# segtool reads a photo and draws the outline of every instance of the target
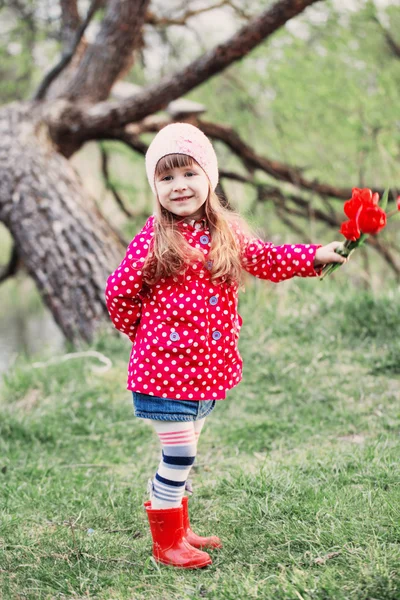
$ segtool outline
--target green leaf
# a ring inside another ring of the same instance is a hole
[[[386,189],[380,201],[379,205],[382,210],[386,211],[387,204],[388,202],[389,188],[386,188]]]

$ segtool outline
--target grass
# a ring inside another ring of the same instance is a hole
[[[223,539],[224,549],[212,552],[213,566],[205,571],[182,571],[156,564],[151,556],[151,540],[142,504],[146,497],[146,484],[159,462],[158,443],[150,428],[133,416],[130,393],[124,389],[130,342],[109,333],[99,335],[92,347],[110,357],[114,366],[104,373],[93,372],[93,359],[75,360],[35,369],[32,360],[21,356],[3,381],[0,404],[0,598],[21,598],[178,599],[324,599],[393,600],[400,598],[400,481],[399,472],[400,344],[395,334],[400,322],[400,291],[391,290],[378,294],[339,286],[338,281],[323,282],[298,280],[277,286],[254,281],[239,301],[244,324],[239,345],[245,364],[243,380],[211,414],[200,438],[199,453],[192,474],[195,493],[190,501],[192,527],[200,534],[215,533]]]

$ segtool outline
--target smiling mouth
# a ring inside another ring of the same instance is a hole
[[[173,199],[172,201],[177,202],[177,201],[180,202],[187,200],[192,198],[193,196],[191,197],[182,197]]]

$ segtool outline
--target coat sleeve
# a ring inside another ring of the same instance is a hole
[[[322,244],[288,244],[276,246],[270,242],[266,242],[260,239],[250,239],[240,235],[241,256],[243,268],[249,273],[258,278],[269,280],[276,283],[287,280],[296,276],[301,277],[315,277],[320,275],[323,265],[314,269],[314,261],[316,251]]]
[[[149,251],[153,234],[153,224],[154,218],[150,217],[141,231],[129,244],[124,259],[114,272],[108,277],[105,292],[105,300],[108,311],[115,328],[127,335],[133,343],[140,322],[142,305],[141,294],[143,286],[142,267]]]

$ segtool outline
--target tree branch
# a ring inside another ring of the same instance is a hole
[[[219,175],[221,179],[225,179],[224,178],[255,186],[255,182],[254,182],[253,178],[249,177],[230,171],[224,170],[225,169],[220,169],[219,171]]]
[[[99,101],[106,99],[115,81],[133,65],[133,52],[140,44],[142,27],[149,0],[109,0],[101,28],[93,44],[90,45],[81,61],[71,82],[63,97],[70,100]]]
[[[74,106],[64,107],[65,112],[58,124],[59,136],[71,134],[68,123],[74,123],[74,135],[82,142],[92,138],[100,129],[104,132],[115,127],[121,128],[129,123],[137,122],[163,108],[171,101],[182,96],[202,83],[244,57],[253,49],[279,29],[289,20],[299,14],[306,8],[322,0],[280,0],[252,20],[228,40],[194,61],[180,72],[165,78],[131,98],[121,102],[103,102],[89,108],[85,106]],[[80,96],[90,97],[88,86],[91,78],[87,78],[86,85],[80,89]],[[90,57],[97,67],[96,57],[87,53],[82,62],[87,63]],[[67,96],[70,98],[77,98],[76,85]],[[52,123],[55,135],[58,123]],[[96,67],[96,78],[100,75]]]
[[[293,231],[299,235],[301,240],[307,243],[313,243],[308,233],[304,230],[298,225],[288,216],[291,211],[284,208],[280,206],[276,206],[276,211],[278,216],[283,223],[289,227],[289,229]]]
[[[224,177],[243,182],[254,186],[257,190],[257,202],[273,201],[277,214],[281,220],[293,230],[302,235],[303,239],[308,239],[308,235],[295,223],[287,216],[290,215],[305,219],[309,219],[310,212],[311,208],[315,218],[329,226],[339,230],[341,219],[340,217],[331,212],[332,208],[329,204],[330,214],[324,212],[318,208],[312,207],[310,201],[306,200],[300,196],[292,194],[284,194],[280,189],[262,184],[258,184],[253,180],[234,173],[224,171],[219,173]],[[400,275],[400,268],[397,264],[389,247],[384,245],[375,236],[369,236],[365,242],[371,245],[382,257],[398,278]],[[296,209],[288,205],[288,201],[292,201]],[[392,249],[397,250],[395,244]],[[303,210],[298,210],[299,206]]]
[[[394,55],[398,58],[400,58],[400,44],[397,43],[394,39],[389,31],[385,29],[384,32],[385,37],[388,44]]]
[[[331,197],[335,199],[346,200],[351,197],[352,189],[333,186],[305,178],[302,174],[303,169],[275,161],[259,155],[247,144],[241,138],[231,127],[197,119],[196,115],[192,115],[190,122],[197,126],[210,138],[221,141],[237,156],[241,159],[248,170],[260,169],[277,180],[288,182],[296,187],[317,193],[323,198]],[[136,134],[148,132],[156,132],[172,121],[169,119],[155,118],[143,120],[142,125],[136,124]],[[384,188],[373,188],[382,196],[384,192]]]
[[[107,189],[110,190],[117,204],[125,215],[130,219],[138,215],[136,215],[125,207],[123,200],[113,183],[111,182],[109,170],[108,159],[108,155],[103,145],[104,144],[100,144],[101,166],[102,173]]]
[[[227,126],[213,123],[202,120],[198,125],[206,135],[216,140],[224,142],[234,154],[238,156],[250,170],[259,169],[270,175],[275,179],[287,182],[297,187],[318,193],[324,196],[330,196],[342,199],[348,199],[351,195],[351,188],[340,188],[309,180],[302,175],[302,168],[289,165],[258,155],[249,145],[245,143],[233,129]]]
[[[330,196],[339,200],[348,199],[351,195],[351,189],[344,189],[313,182],[309,183],[305,189],[318,193],[322,198],[327,209],[328,213],[311,205],[311,202],[296,194],[283,192],[280,188],[258,183],[251,177],[220,169],[220,177],[234,180],[251,185],[257,189],[257,202],[272,201],[276,207],[279,218],[292,229],[306,238],[304,232],[287,215],[309,219],[311,209],[315,217],[319,221],[332,228],[339,230],[342,218],[335,213],[326,196]],[[299,187],[299,182],[294,182],[281,176],[285,172],[289,173],[293,170],[285,165],[281,165],[281,173],[277,173],[276,165],[279,164],[259,156],[247,145],[240,138],[237,133],[225,126],[209,123],[206,127],[204,121],[199,121],[194,115],[191,121],[209,136],[215,138],[220,128],[224,134],[217,137],[229,146],[242,161],[244,165],[261,169],[280,180],[288,181]],[[120,140],[140,154],[145,156],[148,146],[138,138],[142,133],[157,132],[172,120],[154,116],[146,119],[140,123],[130,125],[123,129],[110,131],[106,139]],[[389,249],[371,235],[367,240],[384,259],[395,273],[399,277],[400,271]],[[271,161],[275,165],[274,171],[270,171],[265,168]],[[293,202],[295,208],[288,205],[288,201]],[[229,204],[226,194],[224,193],[225,201]],[[232,138],[236,143],[231,144]],[[303,210],[298,210],[299,206]],[[311,183],[316,187],[312,187]]]
[[[52,68],[42,81],[33,97],[33,100],[38,101],[43,99],[51,84],[70,63],[76,52],[86,29],[94,15],[103,2],[103,0],[92,0],[86,17],[83,23],[78,28],[74,34],[69,49],[64,53],[59,62],[56,66]]]
[[[229,0],[221,0],[219,3],[197,9],[187,10],[181,17],[160,17],[151,11],[147,11],[145,19],[146,24],[156,27],[167,27],[171,25],[186,25],[189,19],[200,14],[214,10],[225,6],[229,6],[242,17],[249,18],[244,12],[239,9]]]
[[[396,42],[391,33],[387,28],[383,26],[383,25],[379,19],[376,14],[371,18],[377,23],[381,30],[389,47],[395,57],[400,58],[400,44]]]
[[[67,52],[73,45],[76,34],[81,24],[81,20],[77,5],[77,0],[60,0],[61,10],[61,33],[62,51]]]
[[[306,179],[301,173],[302,169],[281,163],[259,155],[247,144],[241,138],[231,127],[198,119],[196,115],[192,115],[189,121],[198,127],[210,138],[221,141],[237,156],[242,160],[247,170],[259,169],[278,180],[287,182],[299,188],[317,193],[324,197],[329,196],[342,200],[346,200],[351,197],[351,188],[341,188]],[[125,129],[115,130],[111,135],[111,139],[120,139],[126,143],[136,146],[138,142],[137,137],[144,133],[157,132],[173,120],[160,117],[149,117],[140,123],[132,124]],[[109,138],[110,132],[104,136],[98,136],[105,139]],[[142,153],[146,153],[146,146]]]
[[[106,136],[99,136],[98,140],[99,139],[111,139],[120,141],[124,143],[133,150],[145,156],[145,155],[149,146],[140,140],[139,135],[138,128],[134,125],[130,126],[125,127],[127,128],[113,130]]]
[[[279,199],[282,206],[285,204],[286,200],[292,200],[296,207],[301,206],[304,210],[304,212],[285,206],[285,210],[288,210],[293,215],[308,219],[309,218],[310,202],[296,195],[291,194],[284,196],[279,188],[271,188],[265,186],[260,195],[260,201],[272,200],[274,196]],[[368,236],[365,243],[372,246],[381,256],[386,262],[395,274],[397,278],[400,276],[400,267],[397,265],[389,248],[381,243],[376,236]],[[319,209],[312,207],[314,215],[319,220],[337,228],[341,227],[339,218],[334,219]]]
[[[309,200],[307,200],[296,194],[285,194],[278,188],[266,185],[261,186],[259,186],[258,199],[260,202],[273,201],[276,207],[279,203],[279,205],[289,210],[292,215],[304,218],[308,218],[309,216],[311,204]],[[340,222],[339,217],[332,217],[318,208],[312,207],[314,215],[317,219],[330,227],[340,227]],[[296,208],[289,208],[287,202],[292,201]],[[304,210],[298,210],[299,207]]]
[[[237,132],[227,126],[198,119],[196,115],[192,115],[185,121],[190,122],[198,127],[210,138],[221,141],[242,161],[247,170],[260,169],[277,180],[287,182],[298,188],[317,193],[321,198],[330,213],[329,225],[340,225],[336,217],[335,212],[328,198],[341,201],[350,198],[352,193],[352,188],[342,188],[322,183],[315,180],[310,181],[301,174],[302,169],[281,163],[259,155],[247,144],[241,139]],[[157,116],[145,118],[141,123],[131,124],[124,128],[112,130],[105,135],[99,135],[96,139],[113,139],[122,141],[132,149],[144,155],[146,154],[148,146],[140,140],[139,136],[145,133],[156,133],[165,126],[169,124],[174,120]],[[221,177],[225,177],[253,185],[255,185],[253,178],[225,171],[220,171]],[[385,188],[373,188],[382,197]]]
[[[392,254],[387,246],[383,245],[377,237],[373,236],[369,236],[366,241],[366,243],[371,245],[377,251],[382,255],[389,266],[390,266],[399,279],[400,273],[400,268],[396,263],[394,259]]]

